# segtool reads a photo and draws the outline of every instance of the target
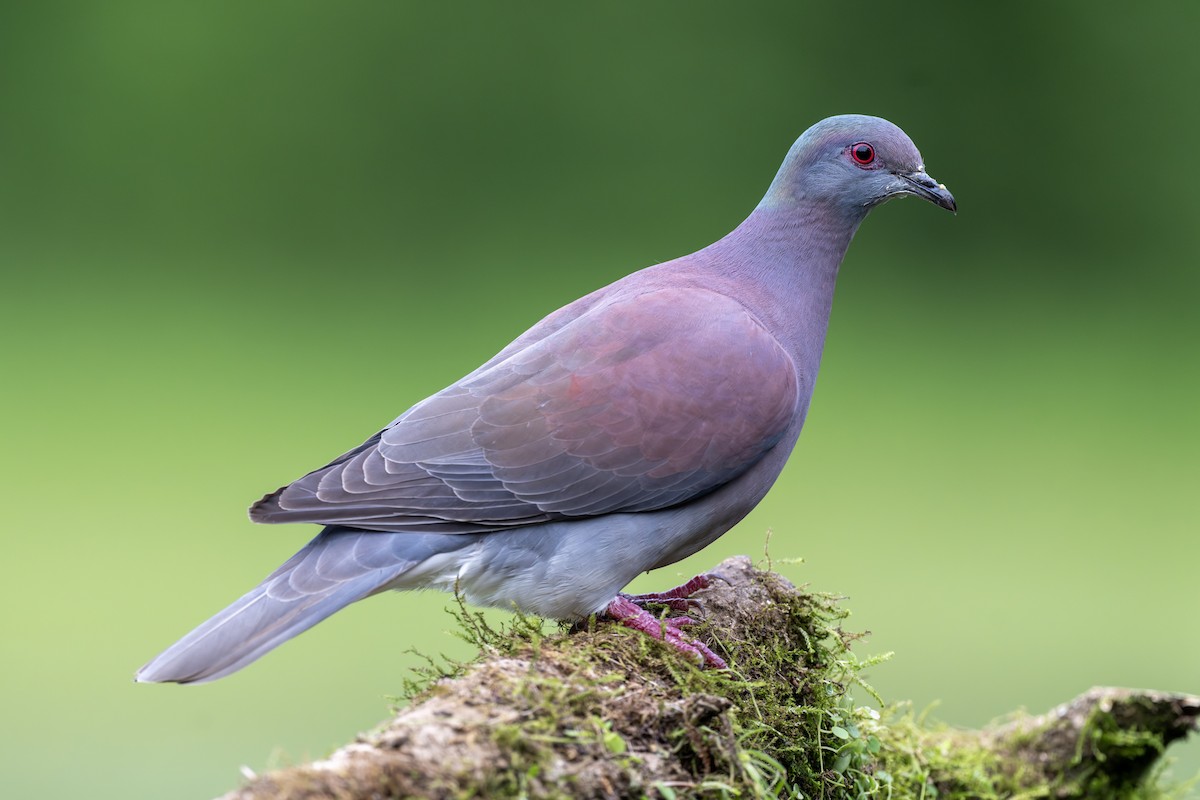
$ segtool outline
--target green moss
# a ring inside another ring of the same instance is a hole
[[[843,630],[847,613],[832,595],[801,592],[773,573],[754,572],[753,586],[766,600],[752,604],[753,614],[733,606],[722,608],[720,632],[693,625],[731,665],[728,671],[702,670],[650,638],[618,626],[590,623],[580,631],[555,631],[540,620],[518,615],[498,629],[464,605],[457,612],[461,634],[495,663],[510,665],[485,682],[487,695],[478,702],[520,711],[514,720],[493,726],[488,734],[507,760],[484,785],[455,787],[458,797],[712,797],[895,798],[1160,798],[1166,796],[1155,780],[1145,780],[1146,768],[1165,748],[1161,737],[1128,729],[1100,712],[1085,728],[1069,775],[1046,775],[1013,754],[1022,747],[1015,735],[1001,749],[977,735],[931,725],[903,705],[886,707],[882,713],[860,704],[860,697],[885,705],[861,674],[888,657],[860,660],[850,649],[860,636]],[[409,700],[419,701],[440,691],[438,679],[464,674],[472,664],[431,664],[421,680],[408,687]],[[1118,758],[1132,765],[1117,778],[1095,764]],[[656,775],[654,782],[642,783],[644,773]]]

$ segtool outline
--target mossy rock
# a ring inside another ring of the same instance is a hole
[[[861,671],[887,657],[861,661],[850,648],[859,637],[840,627],[847,614],[831,595],[801,591],[774,572],[756,570],[744,556],[720,563],[711,586],[699,594],[703,621],[687,628],[730,662],[728,671],[705,670],[659,642],[617,625],[591,623],[577,631],[550,630],[540,620],[519,617],[499,631],[488,626],[479,613],[460,609],[464,635],[481,649],[477,661],[441,667],[409,689],[407,705],[389,722],[323,761],[254,778],[228,798],[710,798],[734,797],[873,798],[1155,798],[1171,796],[1152,768],[1169,743],[1195,728],[1200,698],[1099,689],[1043,717],[1022,717],[981,733],[925,725],[903,706],[888,707],[861,678]],[[856,701],[856,695],[886,708],[883,713]]]

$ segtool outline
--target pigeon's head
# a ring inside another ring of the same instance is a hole
[[[911,195],[922,198],[951,211],[956,211],[956,202],[948,189],[927,174],[919,151],[911,140],[899,127],[881,118],[862,115],[839,115],[822,120],[804,132],[791,149],[763,202],[775,206],[797,201],[830,207],[854,217],[860,217],[875,206],[894,197]]]

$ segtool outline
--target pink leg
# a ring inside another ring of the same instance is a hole
[[[690,595],[711,585],[712,577],[704,573],[693,578],[684,584],[664,592],[635,595],[620,595],[643,608],[648,604],[658,604],[665,605],[673,611],[686,612],[691,608],[700,605],[700,601],[691,598]]]
[[[604,614],[626,626],[642,632],[654,638],[662,640],[678,651],[692,658],[698,658],[702,664],[722,669],[727,668],[727,664],[703,643],[693,639],[688,639],[678,629],[695,621],[690,618],[683,617],[660,620],[640,606],[631,598],[619,594],[606,608]]]

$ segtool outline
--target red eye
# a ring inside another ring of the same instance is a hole
[[[850,146],[850,152],[851,156],[856,163],[863,166],[871,164],[875,159],[875,152],[873,146],[863,141]]]

